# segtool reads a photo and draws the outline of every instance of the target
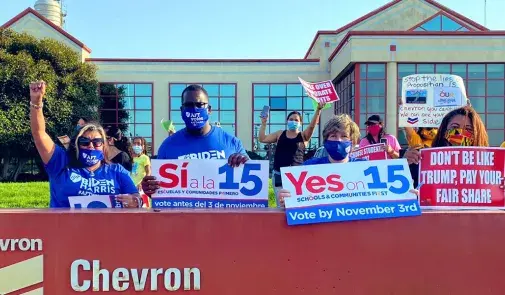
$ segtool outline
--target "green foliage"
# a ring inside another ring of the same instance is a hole
[[[88,116],[94,119],[98,119],[97,110],[100,106],[101,100],[97,92],[98,84],[95,65],[81,62],[81,57],[69,47],[57,41],[50,39],[39,40],[30,35],[17,33],[10,30],[0,30],[0,150],[9,152],[11,157],[27,157],[36,155],[30,131],[29,116],[29,83],[38,80],[43,80],[47,82],[46,97],[44,104],[44,113],[47,123],[47,131],[55,140],[58,135],[71,134],[73,126],[80,116]]]
[[[49,205],[49,184],[46,182],[30,182],[28,183],[0,183],[0,208],[47,208]],[[275,208],[276,206],[274,191],[270,180],[269,185],[269,207]]]

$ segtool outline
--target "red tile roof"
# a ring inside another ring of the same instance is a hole
[[[61,28],[59,27],[42,15],[35,10],[29,7],[22,12],[17,15],[13,18],[0,27],[5,29],[10,27],[13,24],[25,16],[30,13],[34,15],[47,24],[64,36],[69,39],[80,47],[85,50],[89,53],[91,53],[91,49],[74,37]]]

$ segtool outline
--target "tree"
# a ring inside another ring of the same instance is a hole
[[[35,149],[30,129],[29,116],[29,83],[36,80],[43,80],[47,82],[46,98],[44,102],[44,114],[46,118],[46,129],[49,135],[56,141],[58,135],[71,134],[77,120],[82,116],[87,116],[98,120],[98,112],[101,102],[98,92],[98,81],[96,77],[96,68],[93,64],[82,63],[80,56],[69,47],[52,39],[45,39],[39,40],[30,35],[9,30],[0,30],[0,151],[1,180],[15,180],[26,162],[30,159],[39,157]]]

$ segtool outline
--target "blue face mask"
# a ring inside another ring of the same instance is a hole
[[[79,161],[86,167],[90,167],[96,164],[104,159],[104,156],[103,151],[99,150],[94,150],[80,149],[79,152]]]
[[[143,149],[142,146],[141,146],[136,145],[132,147],[133,150],[136,155],[137,153],[137,155],[142,153]]]
[[[188,108],[183,108],[181,114],[187,128],[193,130],[199,130],[203,128],[207,122],[209,118],[208,108],[194,108],[190,107]]]
[[[327,141],[323,144],[327,152],[331,158],[337,161],[341,161],[347,157],[351,150],[351,145],[352,145],[351,141],[337,141],[325,140]]]
[[[300,125],[300,122],[294,121],[288,121],[287,125],[289,130],[291,131],[295,131],[295,130],[299,129]]]
[[[79,132],[82,127],[82,125],[81,127],[78,123],[75,127],[75,131],[78,132]]]

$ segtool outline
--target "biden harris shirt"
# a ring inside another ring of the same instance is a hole
[[[119,164],[103,164],[96,170],[91,172],[85,168],[75,168],[69,167],[69,161],[67,153],[62,147],[56,145],[54,153],[45,167],[49,177],[50,187],[50,208],[66,208],[70,207],[69,197],[76,196],[107,195],[130,194],[139,193],[131,178],[128,171]]]
[[[205,135],[199,136],[192,135],[187,132],[186,129],[181,129],[173,135],[165,139],[159,149],[157,159],[228,159],[229,156],[236,153],[247,154],[239,139],[227,133],[221,128],[217,128],[216,126],[212,126],[210,132]]]

